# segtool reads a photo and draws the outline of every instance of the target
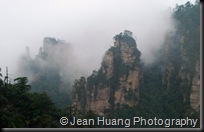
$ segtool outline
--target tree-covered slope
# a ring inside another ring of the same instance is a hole
[[[30,91],[31,87],[31,86],[27,84],[28,81],[26,77],[20,77],[15,79],[15,83],[13,84],[9,84],[5,83],[0,77],[0,100],[1,104],[0,109],[0,124],[1,128],[33,128],[56,127],[60,127],[59,123],[58,123],[60,112],[53,103],[45,92],[43,93],[34,93]]]

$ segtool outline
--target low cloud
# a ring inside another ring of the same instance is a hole
[[[57,56],[63,56],[72,62],[66,65],[74,71],[73,78],[80,76],[79,74],[86,76],[90,75],[93,70],[98,70],[104,54],[109,47],[113,45],[113,37],[117,34],[126,30],[132,31],[135,36],[138,48],[142,53],[142,58],[145,63],[151,63],[154,59],[154,54],[163,42],[166,34],[175,31],[174,22],[171,16],[172,11],[169,7],[173,8],[179,1],[168,1],[158,0],[154,1],[138,0],[61,0],[46,0],[42,1],[40,0],[30,1],[24,0],[14,1],[0,0],[0,15],[1,19],[0,30],[1,37],[0,42],[0,50],[1,48],[0,57],[0,68],[1,66],[4,74],[5,72],[5,67],[8,66],[13,79],[16,74],[17,66],[20,57],[24,51],[27,45],[30,49],[30,54],[31,58],[35,58],[38,53],[40,47],[42,46],[44,37],[53,37],[64,40],[70,44],[70,52],[65,54],[57,53]],[[187,1],[181,0],[184,4]],[[61,63],[60,60],[55,60]],[[66,70],[66,67],[61,71]]]

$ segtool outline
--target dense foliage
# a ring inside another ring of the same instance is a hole
[[[30,91],[31,90],[31,86],[27,84],[28,82],[27,78],[25,77],[20,77],[15,79],[15,83],[13,84],[8,83],[10,84],[5,83],[1,77],[0,80],[0,103],[1,101],[0,110],[0,124],[1,128],[48,128],[77,127],[82,127],[76,125],[72,126],[70,125],[66,125],[64,126],[60,124],[60,118],[63,117],[71,118],[74,116],[86,119],[88,119],[97,116],[91,111],[90,111],[85,114],[82,113],[73,106],[68,106],[62,109],[58,109],[56,106],[48,96],[46,92],[40,93],[38,93]],[[86,127],[90,127],[92,126],[88,126]]]
[[[0,100],[1,104],[0,111],[0,116],[1,116],[0,121],[1,129],[2,127],[11,128],[33,128],[54,127],[59,127],[58,119],[59,117],[60,112],[55,106],[45,92],[43,93],[34,93],[30,92],[31,86],[27,84],[28,81],[26,77],[20,77],[16,79],[14,84],[8,84],[4,82],[0,78]]]
[[[167,52],[164,52],[164,48],[159,50],[156,61],[151,64],[144,66],[143,71],[143,76],[144,80],[143,84],[140,89],[140,101],[138,105],[134,107],[130,107],[126,106],[121,109],[109,110],[105,110],[105,114],[107,112],[110,118],[130,118],[133,116],[139,116],[143,117],[147,119],[151,119],[155,117],[163,119],[169,119],[176,118],[180,119],[188,117],[196,119],[200,119],[200,111],[193,110],[190,106],[190,91],[192,84],[188,82],[193,80],[183,80],[179,77],[179,73],[182,67],[184,67],[185,72],[191,75],[191,78],[195,72],[195,65],[196,61],[200,59],[200,5],[198,1],[194,5],[188,2],[184,5],[179,5],[175,8],[173,16],[178,21],[178,25],[176,33],[172,36],[170,35],[166,38],[165,42],[169,47]],[[170,65],[172,69],[171,74],[169,81],[169,86],[162,82],[163,78],[164,70],[166,64]],[[163,126],[139,126],[132,126],[135,127],[165,127]],[[196,126],[196,127],[200,127],[200,121]],[[177,126],[170,126],[173,127],[179,127]],[[190,127],[189,125],[184,127]]]
[[[189,2],[184,5],[177,5],[174,11],[173,17],[178,21],[178,27],[175,35],[166,37],[165,43],[170,45],[168,53],[164,53],[163,49],[160,50],[156,61],[148,65],[144,65],[143,70],[143,75],[144,81],[140,88],[140,97],[138,105],[133,107],[129,107],[125,105],[122,107],[116,105],[113,109],[105,109],[104,111],[106,118],[117,118],[124,119],[131,118],[134,116],[139,116],[148,119],[154,118],[155,117],[163,119],[171,118],[184,118],[188,116],[189,118],[200,119],[200,111],[196,111],[191,108],[189,99],[191,87],[192,84],[187,84],[188,80],[181,85],[181,78],[179,78],[178,74],[181,69],[181,67],[193,77],[195,70],[196,61],[200,59],[200,4],[198,0],[194,5]],[[0,123],[1,127],[11,128],[16,127],[20,128],[29,127],[35,128],[50,127],[107,127],[105,126],[69,126],[71,125],[63,126],[59,123],[59,119],[63,116],[71,117],[75,116],[86,119],[94,118],[98,116],[91,111],[86,112],[77,110],[74,106],[68,106],[60,110],[60,106],[69,105],[70,101],[70,94],[59,90],[61,88],[70,86],[69,82],[65,84],[59,71],[62,67],[56,63],[53,63],[52,57],[48,56],[47,51],[41,51],[35,59],[24,58],[28,65],[29,69],[34,75],[35,79],[29,86],[28,83],[27,77],[22,77],[16,78],[13,84],[3,81],[1,72],[0,75]],[[113,48],[108,49],[114,53],[113,66],[114,71],[112,78],[106,80],[102,69],[93,72],[93,74],[86,79],[82,76],[79,80],[75,80],[74,85],[77,94],[72,95],[79,99],[81,103],[85,105],[84,93],[86,88],[92,88],[102,83],[108,84],[111,88],[109,103],[114,105],[114,92],[117,88],[119,84],[119,76],[121,75],[128,74],[128,71],[134,68],[140,62],[136,61],[134,65],[125,65],[121,63],[120,49],[111,47]],[[167,63],[172,65],[173,69],[169,80],[170,84],[168,85],[162,82],[164,69]],[[127,35],[120,34],[113,37],[115,38],[132,44],[132,46],[136,46],[135,40],[131,37]],[[128,91],[126,98],[127,100],[131,100],[134,92]],[[138,57],[134,60],[139,60],[141,53],[136,50],[133,54]],[[165,127],[163,126],[143,126],[138,125],[130,127]],[[47,63],[43,69],[41,66],[40,61]],[[56,45],[58,42],[52,39],[52,44]],[[196,127],[200,127],[200,122],[198,122]],[[111,127],[125,127],[123,126],[108,126]],[[187,95],[187,97],[184,102],[184,95]],[[174,128],[179,126],[170,126]]]
[[[168,34],[165,39],[164,46],[168,45],[168,51],[165,51],[164,47],[163,47],[158,51],[157,58],[153,63],[149,64],[145,64],[143,68],[143,84],[140,88],[140,98],[138,106],[130,107],[127,104],[122,107],[117,105],[112,109],[105,109],[104,112],[107,118],[114,119],[120,118],[124,119],[131,118],[134,116],[138,116],[147,119],[154,119],[154,117],[161,119],[182,119],[187,117],[194,119],[200,119],[200,111],[196,111],[190,107],[190,90],[193,84],[188,82],[193,80],[180,79],[179,73],[184,71],[192,76],[190,77],[192,78],[195,71],[195,65],[196,61],[200,59],[200,16],[200,5],[197,0],[196,3],[192,5],[189,1],[184,5],[177,5],[174,10],[173,17],[178,23],[176,32],[173,36]],[[104,80],[104,73],[103,75],[100,68],[99,73],[95,71],[87,80],[88,84],[88,87],[99,84],[99,82],[108,83],[112,90],[109,97],[109,103],[114,105],[114,92],[117,88],[120,82],[118,77],[121,75],[128,74],[128,71],[135,67],[130,65],[125,65],[121,63],[121,52],[118,47],[112,47],[108,50],[113,53],[113,76],[108,80]],[[130,43],[134,43],[131,37],[122,33],[121,33],[113,38],[119,41],[127,41]],[[172,69],[169,74],[170,75],[169,82],[164,82],[164,78],[165,70],[163,69],[169,70],[169,65]],[[156,125],[146,126],[136,125],[130,127],[165,127]],[[128,100],[134,96],[130,90],[125,98]],[[140,57],[140,52],[135,51],[136,56]],[[200,127],[200,120],[197,124],[195,127]],[[175,125],[169,126],[173,128],[180,127]],[[119,127],[117,126],[101,126],[104,127]],[[140,62],[135,62],[136,65]],[[185,127],[192,127],[190,126],[182,126]],[[121,125],[120,127],[125,127]],[[139,60],[138,58],[135,60]]]
[[[194,5],[189,2],[188,2],[183,6],[179,6],[175,14],[175,18],[179,20],[180,23],[178,29],[178,34],[183,35],[182,49],[186,54],[185,53],[185,58],[187,58],[184,63],[188,67],[185,69],[189,69],[191,73],[195,71],[190,69],[196,69],[194,68],[195,66],[196,60],[200,60],[200,4],[198,0],[197,0],[195,5]],[[183,17],[178,17],[181,16]]]

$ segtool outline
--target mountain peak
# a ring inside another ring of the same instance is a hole
[[[44,37],[43,44],[57,44],[58,42],[55,38],[51,37]]]
[[[132,32],[125,30],[124,32],[119,34],[114,37],[115,41],[114,46],[106,51],[102,61],[100,69],[98,71],[94,71],[92,75],[88,77],[86,83],[82,83],[83,81],[79,78],[73,86],[73,104],[77,106],[83,112],[91,110],[95,113],[100,115],[104,115],[104,109],[115,109],[117,106],[122,107],[125,105],[130,106],[134,106],[138,104],[139,100],[139,88],[142,82],[143,75],[140,63],[140,51],[137,49],[135,40],[132,36]],[[79,94],[82,98],[77,98]]]
[[[132,32],[128,30],[124,30],[124,32],[122,32],[119,34],[115,35],[113,39],[115,40],[114,43],[114,47],[120,47],[122,43],[122,42],[126,42],[129,46],[134,47],[136,47],[136,42],[134,38],[133,37],[133,33]]]

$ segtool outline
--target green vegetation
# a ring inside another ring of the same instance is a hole
[[[77,125],[72,126],[70,125],[62,126],[59,121],[61,117],[63,117],[72,118],[73,116],[78,117],[85,119],[88,119],[93,118],[97,116],[91,111],[87,112],[86,114],[81,111],[77,110],[74,106],[69,106],[65,107],[62,109],[58,109],[56,106],[48,96],[46,92],[40,93],[33,92],[30,90],[31,86],[27,84],[28,82],[27,78],[25,77],[20,77],[15,79],[15,83],[13,84],[8,83],[10,84],[5,83],[2,79],[2,76],[0,76],[0,103],[1,101],[0,110],[0,124],[1,128],[51,128],[74,127],[82,127]],[[85,126],[88,127],[92,127],[92,126]],[[93,127],[97,127],[98,126],[94,126]]]
[[[84,115],[85,110],[86,98],[85,96],[84,96],[86,92],[85,90],[86,88],[86,81],[85,77],[81,77],[79,80],[75,80],[75,81],[73,86],[75,90],[75,92],[73,92],[72,97],[76,97],[77,98],[77,102],[80,102],[81,106],[81,111]]]
[[[200,5],[198,1],[195,5],[191,4],[188,1],[185,5],[177,6],[175,9],[174,15],[175,19],[179,22],[177,31],[175,35],[170,37],[168,35],[165,43],[169,45],[168,53],[158,52],[157,60],[153,63],[143,67],[143,76],[144,80],[143,84],[140,88],[140,100],[138,105],[134,107],[123,106],[122,108],[117,106],[115,110],[105,110],[104,112],[109,115],[108,118],[130,118],[134,116],[139,116],[147,119],[151,119],[155,117],[163,119],[169,119],[176,118],[180,119],[188,117],[195,119],[200,119],[200,111],[197,112],[190,107],[190,89],[192,86],[191,81],[186,78],[182,79],[178,76],[182,66],[185,68],[181,71],[184,71],[190,75],[191,80],[195,71],[195,65],[196,61],[200,59],[200,19]],[[162,83],[162,81],[164,78],[164,68],[172,68],[169,74],[170,75],[169,82]],[[134,127],[165,127],[163,126],[141,126],[131,126]],[[130,99],[131,93],[132,92],[128,92],[129,96],[126,95],[126,99]],[[200,128],[200,122],[195,126]],[[165,67],[165,63],[166,64],[170,65],[170,67]],[[124,67],[122,69],[129,69]],[[170,126],[173,127],[179,127],[177,126]],[[125,73],[125,70],[124,71],[121,73]],[[189,126],[183,126],[186,127],[191,127]]]
[[[60,40],[56,40],[55,38],[45,37],[43,43],[43,48],[39,48],[39,54],[34,58],[32,58],[28,55],[27,54],[22,57],[19,63],[19,72],[21,72],[23,76],[27,76],[30,80],[29,79],[29,84],[32,86],[31,91],[41,93],[45,91],[57,107],[62,108],[66,106],[71,104],[71,97],[70,99],[71,91],[71,86],[72,84],[70,72],[67,72],[70,68],[67,63],[67,56],[64,56],[69,54],[70,48],[69,50],[69,45],[65,43]],[[67,69],[64,68],[66,67]]]
[[[119,34],[114,36],[113,38],[116,40],[126,42],[130,44],[130,46],[135,47],[137,46],[136,43],[135,39],[131,36],[127,35],[129,34],[123,33],[122,32]]]
[[[114,39],[118,41],[120,41],[120,43],[126,43],[131,47],[133,48],[133,51],[132,55],[135,59],[135,62],[130,64],[124,64],[122,61],[121,54],[121,45],[115,47],[111,47],[108,51],[112,53],[113,55],[113,72],[111,77],[107,79],[105,76],[105,73],[102,71],[106,69],[106,65],[102,62],[101,67],[98,71],[98,72],[94,70],[92,74],[92,75],[87,78],[87,89],[94,89],[95,94],[94,94],[96,98],[97,94],[97,86],[100,84],[104,84],[110,87],[111,91],[110,92],[110,96],[108,101],[113,107],[114,105],[115,99],[114,95],[115,91],[119,88],[120,84],[120,77],[124,75],[128,76],[130,70],[135,70],[135,68],[139,66],[140,59],[140,55],[141,55],[140,51],[137,49],[135,40],[132,37],[125,33],[120,33],[120,34],[115,36]],[[129,98],[128,96],[127,98]],[[94,85],[94,88],[93,87]]]
[[[185,66],[187,71],[193,73],[194,73],[196,61],[199,60],[200,60],[200,5],[199,0],[197,0],[195,4],[190,4],[192,3],[188,2],[184,5],[176,6],[174,15],[175,19],[179,21],[178,28],[178,29],[175,36],[177,36],[177,38],[175,44],[176,45],[181,47],[182,53],[179,55],[182,57],[183,63]]]
[[[77,110],[77,108],[71,105],[70,94],[59,90],[60,88],[70,86],[70,82],[63,82],[59,71],[61,67],[51,61],[47,53],[42,51],[35,60],[27,60],[31,71],[35,75],[36,79],[29,86],[28,83],[27,77],[20,77],[15,79],[13,84],[3,81],[1,72],[0,75],[0,123],[1,127],[12,128],[27,128],[60,127],[105,127],[103,126],[69,126],[71,125],[62,126],[59,121],[62,116],[66,116],[70,118],[74,116],[86,119],[92,119],[98,116],[91,111],[85,112],[85,108],[86,100],[85,96],[86,89],[93,89],[95,97],[97,93],[97,86],[101,84],[105,84],[111,88],[110,95],[108,102],[112,105],[115,105],[114,109],[105,109],[104,111],[106,118],[117,118],[124,119],[131,118],[135,116],[151,119],[155,117],[162,119],[191,118],[200,119],[200,111],[193,110],[190,106],[190,93],[192,85],[192,78],[195,72],[196,61],[200,59],[200,4],[198,0],[194,5],[188,2],[184,5],[177,6],[174,10],[174,17],[179,23],[175,36],[167,36],[165,43],[169,45],[168,53],[164,53],[164,49],[161,49],[158,53],[158,57],[156,61],[148,65],[144,65],[143,70],[143,84],[140,85],[139,96],[140,97],[138,105],[133,107],[126,105],[121,106],[118,104],[114,104],[115,100],[114,94],[120,84],[120,77],[124,75],[128,76],[128,72],[137,66],[141,66],[140,60],[141,52],[136,48],[132,55],[135,56],[135,63],[131,65],[122,64],[120,47],[113,47],[109,49],[113,54],[113,76],[107,80],[102,68],[97,71],[93,71],[93,74],[87,78],[82,77],[74,82],[75,93],[71,96],[75,96],[82,105],[81,111]],[[120,33],[113,38],[119,41],[128,42],[132,47],[136,47],[136,42],[132,37],[127,34]],[[138,96],[135,96],[135,91],[128,91],[124,90],[126,100],[138,100]],[[48,63],[48,67],[42,69],[38,63],[39,58]],[[190,79],[186,78],[182,79],[179,75],[181,71],[187,74],[188,72]],[[143,126],[138,125],[130,127],[165,127],[163,126]],[[166,71],[168,74],[168,83],[165,79]],[[199,120],[196,127],[200,127],[200,122]],[[123,126],[108,126],[111,127],[125,127]],[[191,126],[183,126],[187,128]],[[170,126],[173,127],[180,127],[178,126]]]
[[[58,121],[58,116],[60,111],[58,110],[47,95],[46,93],[34,93],[30,92],[31,86],[26,83],[28,82],[26,77],[20,77],[16,79],[14,84],[8,84],[4,82],[0,79],[0,98],[1,102],[0,113],[1,117],[0,119],[1,129],[2,127],[13,128],[23,128],[30,127],[28,128],[36,127],[34,128],[53,127],[60,127]]]

